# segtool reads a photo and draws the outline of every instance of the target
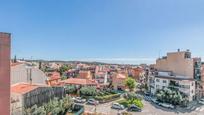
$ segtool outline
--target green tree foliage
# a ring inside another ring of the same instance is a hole
[[[77,88],[74,86],[65,86],[65,90],[67,94],[70,94],[77,93]]]
[[[66,65],[62,65],[59,69],[58,71],[59,71],[61,75],[66,71],[72,68]]]
[[[139,99],[129,99],[128,102],[128,106],[131,106],[133,104],[140,108],[144,108],[142,107],[144,106],[141,100]]]
[[[17,58],[15,54],[14,59],[14,63],[17,63]]]
[[[42,62],[40,60],[39,65],[39,69],[42,69]]]
[[[134,91],[133,90],[136,86],[136,82],[133,78],[129,77],[127,77],[129,78],[125,80],[125,85],[128,87],[130,91]]]
[[[159,101],[169,103],[176,105],[186,105],[188,102],[187,97],[185,95],[178,91],[174,90],[166,89],[161,89],[163,90],[159,90],[156,92],[156,96]]]
[[[24,111],[24,115],[48,115],[46,114],[53,115],[58,115],[58,114],[60,115],[66,113],[67,110],[70,109],[73,103],[73,101],[68,95],[67,97],[63,97],[65,98],[59,100],[58,98],[54,98],[54,99],[49,101],[48,103],[44,104],[42,105],[44,106],[37,107],[37,105],[32,106],[32,107],[27,109]]]
[[[80,90],[80,95],[87,96],[95,96],[97,92],[96,93],[96,88],[94,87],[89,86],[87,87],[82,87]]]

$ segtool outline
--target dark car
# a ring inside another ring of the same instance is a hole
[[[128,109],[128,111],[139,112],[143,111],[138,107],[135,105],[131,105]]]

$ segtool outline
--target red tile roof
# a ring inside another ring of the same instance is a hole
[[[11,86],[11,93],[17,93],[24,94],[33,90],[43,85],[37,85],[26,83],[17,83],[19,84],[15,84]]]
[[[15,67],[14,66],[22,64],[23,63],[18,62],[16,63],[11,63],[11,67]]]
[[[127,78],[125,75],[121,74],[117,74],[116,78],[120,79],[124,79]]]
[[[81,85],[97,85],[97,82],[94,80],[87,79],[75,78],[71,78],[61,81],[61,83],[68,84]]]

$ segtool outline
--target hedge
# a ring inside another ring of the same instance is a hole
[[[95,99],[100,101],[109,100],[120,97],[120,94],[109,94],[111,95],[99,96],[95,96]]]

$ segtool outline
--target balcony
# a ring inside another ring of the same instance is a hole
[[[174,81],[170,81],[169,86],[169,87],[173,88],[178,89],[180,88],[179,84]]]

